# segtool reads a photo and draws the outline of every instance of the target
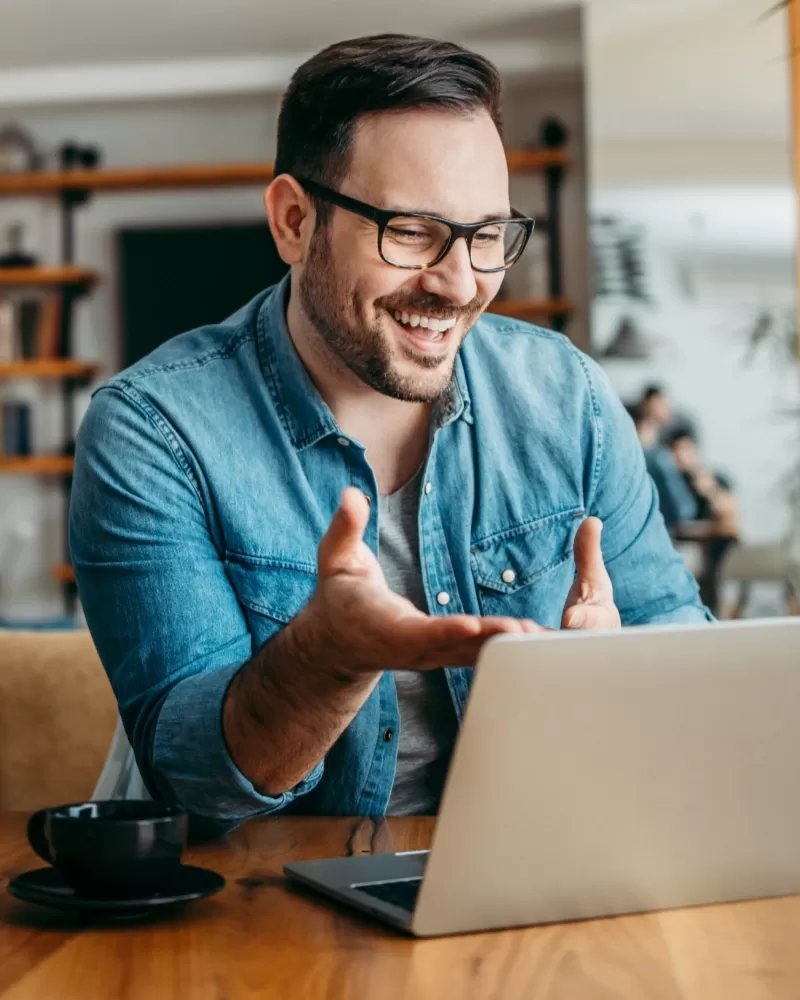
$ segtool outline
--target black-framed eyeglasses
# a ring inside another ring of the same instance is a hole
[[[406,269],[425,269],[434,266],[444,258],[457,240],[463,237],[466,241],[472,266],[475,271],[487,273],[507,270],[519,259],[531,235],[535,220],[512,210],[512,217],[466,224],[420,213],[399,213],[374,207],[309,179],[295,178],[309,193],[375,223],[378,228],[378,250],[381,258],[388,264]]]

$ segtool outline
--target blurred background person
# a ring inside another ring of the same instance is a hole
[[[655,400],[652,407],[645,405],[646,393],[639,404],[628,405],[627,409],[633,420],[644,452],[647,469],[656,487],[660,508],[668,529],[672,530],[682,523],[694,520],[697,507],[695,499],[670,449],[661,444],[662,421],[665,411],[669,420],[671,415],[666,399],[660,391],[653,389],[653,394],[648,400]]]
[[[716,615],[719,610],[719,578],[721,565],[728,550],[738,542],[741,532],[739,504],[731,481],[722,474],[710,471],[704,462],[694,434],[686,428],[677,428],[669,436],[669,451],[691,495],[694,506],[693,522],[701,529],[700,534],[704,541],[704,562],[698,578],[702,600]],[[682,532],[679,525],[676,530],[679,538]]]

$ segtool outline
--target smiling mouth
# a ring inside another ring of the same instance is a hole
[[[457,324],[457,317],[434,317],[405,310],[389,309],[390,314],[405,336],[416,349],[424,353],[439,352],[449,333]]]

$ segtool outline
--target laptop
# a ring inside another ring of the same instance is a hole
[[[800,618],[699,625],[502,637],[489,641],[480,654],[470,698],[449,771],[431,850],[287,863],[288,877],[415,936],[432,936],[800,893]]]

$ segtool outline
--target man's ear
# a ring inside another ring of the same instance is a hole
[[[311,200],[300,184],[288,174],[281,174],[274,179],[264,192],[264,206],[274,241],[281,259],[290,266],[303,263],[316,223],[316,214]]]

